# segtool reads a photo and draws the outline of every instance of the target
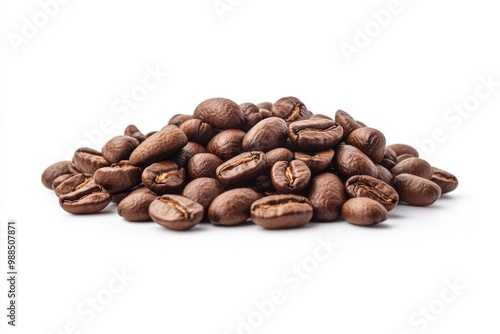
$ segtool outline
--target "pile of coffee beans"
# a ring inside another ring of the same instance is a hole
[[[403,144],[386,145],[386,139],[383,133],[356,120],[346,112],[339,109],[332,117],[313,113],[296,97],[284,97],[273,103],[244,103],[239,105],[227,98],[211,98],[199,104],[192,115],[179,114],[172,117],[167,125],[157,131],[144,134],[134,125],[127,126],[123,134],[110,139],[99,151],[89,148],[79,148],[71,161],[60,161],[48,167],[42,174],[42,183],[48,188],[54,190],[63,209],[71,214],[88,214],[100,212],[112,202],[117,204],[117,213],[129,222],[153,221],[172,230],[188,230],[204,220],[219,226],[231,226],[241,224],[249,220],[267,229],[296,228],[312,222],[331,222],[341,217],[355,225],[370,226],[386,220],[389,212],[400,202],[416,206],[432,205],[441,195],[457,189],[458,183],[456,176],[431,165],[420,157],[413,147]]]

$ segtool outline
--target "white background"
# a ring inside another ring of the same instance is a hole
[[[347,61],[340,48],[342,42],[354,45],[358,29],[374,28],[371,12],[386,9],[390,1],[362,1],[234,0],[221,19],[210,0],[186,1],[68,1],[48,22],[16,49],[9,40],[16,34],[21,37],[25,16],[31,23],[41,8],[36,0],[1,1],[0,125],[1,231],[4,239],[7,219],[18,220],[19,254],[18,327],[6,326],[5,239],[1,251],[1,327],[9,333],[379,333],[499,333],[500,302],[498,194],[497,142],[500,99],[500,54],[498,9],[489,0],[459,1],[401,0],[398,13],[379,31],[373,30],[371,40]],[[340,108],[385,133],[389,143],[405,142],[416,146],[439,128],[441,142],[428,147],[428,161],[459,176],[459,189],[426,209],[401,206],[392,211],[388,221],[375,228],[361,228],[342,222],[317,224],[291,231],[266,231],[253,225],[221,229],[205,223],[186,233],[175,233],[153,223],[135,224],[123,221],[112,206],[96,216],[72,216],[61,210],[53,193],[41,186],[40,174],[51,163],[68,158],[68,150],[77,148],[91,134],[97,149],[132,122],[145,132],[162,128],[175,113],[191,113],[199,102],[211,97],[228,97],[239,103],[272,101],[290,95],[299,97],[313,112],[332,115]],[[169,71],[167,78],[130,112],[115,112],[114,103],[142,83],[149,67]],[[340,246],[302,280],[288,272],[293,265],[309,264],[319,241],[332,239]],[[448,114],[446,110],[465,101],[471,102],[482,77],[497,81],[497,86],[466,115]],[[261,320],[254,302],[269,299],[274,289],[284,292],[284,301]],[[465,286],[450,304],[439,301],[447,280]],[[122,270],[133,277],[119,293],[109,293],[108,284]],[[107,304],[91,318],[87,301],[96,296]],[[427,321],[418,312],[432,305],[431,320]],[[239,318],[252,321],[257,327],[242,327]],[[298,290],[286,278],[301,282]],[[106,134],[100,127],[104,121]]]

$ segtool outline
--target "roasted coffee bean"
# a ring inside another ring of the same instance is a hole
[[[249,130],[263,119],[263,117],[260,111],[259,107],[252,103],[244,103],[239,105],[245,116],[245,122],[242,127],[242,128],[245,132]]]
[[[198,119],[191,119],[186,121],[180,125],[180,129],[185,133],[187,137],[190,142],[195,142],[202,145],[206,145],[214,135],[214,131],[211,125],[202,121]]]
[[[293,144],[295,144],[301,151],[314,152],[330,149],[341,141],[343,133],[343,129],[335,121],[326,119],[310,119],[293,122],[288,126],[288,136]]]
[[[137,187],[135,188],[129,189],[125,191],[119,193],[111,194],[111,203],[117,204],[117,205],[130,194],[133,190],[138,189]],[[143,188],[141,185],[140,188]]]
[[[73,161],[72,161],[77,169],[82,172],[85,173],[93,174],[96,170],[100,168],[109,166],[110,164],[101,154],[99,151],[89,148],[81,148],[76,150],[73,157]]]
[[[395,152],[391,149],[386,147],[384,152],[384,156],[380,164],[389,170],[389,171],[396,165],[397,161],[397,156]]]
[[[413,158],[408,158],[398,163],[391,169],[391,173],[395,176],[404,173],[416,175],[422,177],[426,179],[431,179],[434,173],[434,168],[426,161],[420,158],[412,157]]]
[[[149,215],[149,205],[158,197],[155,193],[144,187],[133,190],[128,196],[127,196],[118,204],[117,213],[127,221],[136,222],[143,222],[152,221]]]
[[[66,211],[73,214],[90,214],[99,212],[106,208],[111,201],[111,194],[108,192],[100,185],[94,183],[91,185],[87,184],[86,186],[69,193],[63,194],[59,197],[60,206]]]
[[[124,135],[127,136],[132,137],[141,142],[143,141],[148,137],[140,131],[135,125],[128,125],[125,129],[124,131]]]
[[[362,127],[357,121],[353,119],[351,115],[346,112],[342,110],[337,110],[336,114],[335,115],[335,120],[343,129],[343,134],[342,141],[346,141],[351,132],[358,128]]]
[[[336,150],[335,156],[333,160],[335,168],[343,178],[348,178],[355,175],[368,175],[376,177],[378,175],[378,171],[371,159],[366,156],[362,151],[355,147],[350,145],[339,145]]]
[[[172,125],[168,125],[142,142],[131,154],[129,160],[132,165],[143,167],[147,166],[155,162],[161,161],[167,157],[172,155],[184,147],[188,142],[187,136],[176,126]]]
[[[65,174],[58,176],[52,183],[52,190],[54,190],[63,182],[75,175],[76,174]]]
[[[267,152],[275,148],[282,147],[288,137],[287,132],[287,127],[286,123],[283,119],[276,117],[270,117],[261,121],[249,130],[244,137],[242,143],[243,149],[247,151],[258,151]]]
[[[250,208],[253,202],[254,202],[262,197],[260,193],[248,188],[237,188],[225,192],[216,197],[211,203],[208,210],[208,217],[210,222],[215,225],[224,226],[232,226],[244,223],[250,216]]]
[[[53,164],[46,168],[43,172],[41,178],[42,183],[47,189],[52,189],[52,185],[54,180],[60,176],[64,174],[73,174],[71,167],[71,161],[61,161]]]
[[[237,103],[225,98],[211,98],[200,103],[196,108],[192,117],[202,120],[217,129],[240,129],[245,122],[245,116]]]
[[[265,174],[260,176],[259,176],[256,180],[248,184],[247,187],[251,189],[264,195],[270,195],[271,193],[275,193],[276,191],[273,186],[272,182],[271,177]]]
[[[390,185],[392,184],[392,178],[393,178],[392,174],[388,169],[381,165],[376,165],[377,171],[377,176],[376,178]]]
[[[335,175],[330,173],[322,173],[312,178],[310,184],[308,195],[308,197],[314,210],[312,221],[319,222],[324,222],[336,220],[340,215],[342,206],[347,199],[343,182]]]
[[[308,186],[311,176],[311,171],[303,161],[299,160],[293,160],[289,162],[285,161],[279,161],[274,164],[271,170],[271,179],[274,187],[278,193],[288,194],[291,193],[296,194],[300,193]]]
[[[185,122],[189,120],[193,119],[193,115],[183,114],[177,114],[173,116],[170,118],[168,125],[174,125],[179,127]]]
[[[392,210],[397,204],[399,200],[399,196],[395,189],[388,184],[376,178],[366,175],[359,175],[351,177],[345,183],[347,195],[351,198],[358,197],[366,197],[375,200],[384,206],[387,211]]]
[[[375,164],[379,164],[382,160],[384,158],[386,141],[385,136],[379,130],[368,127],[362,127],[352,131],[347,139],[347,144],[351,145],[356,147],[368,156]]]
[[[61,183],[55,188],[55,193],[58,197],[62,195],[70,193],[82,188],[90,186],[94,186],[95,183],[91,174],[80,173],[74,175]]]
[[[273,104],[270,102],[262,102],[257,104],[257,107],[259,107],[259,109],[265,109],[270,111],[272,108]]]
[[[275,102],[270,110],[274,117],[278,117],[284,119],[288,123],[311,118],[312,114],[306,107],[298,98],[292,97],[284,97]]]
[[[237,129],[231,129],[222,131],[216,135],[211,139],[207,145],[207,151],[216,155],[220,158],[225,161],[231,159],[239,154],[243,153],[242,142],[245,136],[245,132]]]
[[[225,191],[224,187],[221,185],[217,179],[203,177],[193,180],[186,185],[181,195],[192,200],[202,205],[206,217],[208,213],[208,209],[213,200],[218,196]]]
[[[175,163],[171,161],[164,161],[160,162],[154,163],[143,170],[142,177],[142,182],[144,186],[159,195],[170,193],[179,193],[184,185],[186,178],[186,173],[184,168],[180,167]]]
[[[260,113],[263,119],[271,117],[273,117],[273,116],[272,112],[268,109],[261,109],[263,108],[259,109],[259,113]]]
[[[335,153],[332,149],[328,149],[323,151],[317,152],[311,155],[303,152],[294,152],[294,159],[300,160],[306,163],[306,164],[310,169],[312,173],[319,173],[327,169],[331,164],[334,157]]]
[[[188,167],[188,172],[190,177],[194,179],[202,177],[209,177],[216,178],[216,168],[224,162],[217,155],[210,153],[200,153],[195,155],[189,160]]]
[[[414,157],[413,155],[408,153],[404,153],[404,154],[397,156],[396,163],[397,164],[404,160],[411,158],[415,158]]]
[[[157,223],[170,229],[179,231],[190,229],[199,223],[203,216],[203,206],[183,196],[175,195],[164,195],[153,200],[149,206],[149,216]]]
[[[387,146],[387,147],[391,149],[395,152],[397,156],[407,153],[408,154],[410,154],[415,157],[419,157],[419,153],[418,152],[415,148],[411,146],[406,144],[402,144],[398,143],[399,144],[394,144]]]
[[[302,196],[291,194],[287,194],[285,195],[273,195],[264,197],[253,202],[250,209],[250,215],[253,222],[262,227],[268,229],[279,229],[300,227],[309,223],[313,215],[313,208],[309,200]]]
[[[272,150],[271,150],[266,153],[266,160],[267,164],[266,165],[267,169],[271,169],[274,164],[279,161],[291,161],[295,158],[293,152],[285,148],[277,148]]]
[[[206,153],[207,151],[205,147],[197,143],[193,142],[188,142],[180,151],[170,158],[170,160],[174,162],[181,167],[186,168],[190,160],[194,155],[202,153]]]
[[[387,220],[388,216],[387,210],[378,202],[370,198],[364,197],[356,197],[350,199],[346,201],[342,207],[342,216],[350,223],[356,225],[365,226],[369,226],[377,224]]]
[[[113,164],[123,160],[127,160],[130,156],[130,155],[134,150],[140,143],[137,139],[132,137],[123,135],[114,137],[105,144],[102,149],[102,155],[109,163]]]
[[[235,187],[242,186],[254,180],[263,173],[266,167],[266,158],[264,153],[259,151],[252,151],[243,153],[225,162],[216,169],[216,174],[217,178],[223,185]]]
[[[313,114],[311,118],[312,119],[325,119],[334,121],[335,120],[331,117],[327,115],[319,114]]]
[[[411,174],[400,174],[395,176],[393,180],[395,190],[398,192],[401,201],[403,201],[410,205],[419,206],[425,206],[433,204],[441,195],[441,188],[435,183],[430,180]]]
[[[442,194],[445,194],[450,192],[454,190],[458,187],[458,180],[456,176],[450,173],[435,167],[434,168],[434,173],[431,179],[431,181],[432,181],[438,185],[441,189],[442,190]]]
[[[122,192],[132,188],[140,184],[141,182],[141,174],[142,172],[141,168],[131,165],[128,161],[124,160],[109,167],[104,167],[97,170],[93,175],[95,183],[99,184],[112,194]]]

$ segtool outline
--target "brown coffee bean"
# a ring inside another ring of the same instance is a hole
[[[300,100],[294,97],[284,97],[275,102],[270,110],[274,117],[278,117],[284,119],[288,123],[311,118],[312,114]]]
[[[266,153],[266,168],[271,169],[274,164],[279,161],[289,161],[287,162],[294,160],[294,156],[293,152],[285,148],[278,148],[271,150]]]
[[[237,129],[230,129],[228,130],[222,131],[216,135],[211,139],[207,145],[207,150],[208,152],[216,155],[224,161],[226,161],[238,155],[239,154],[243,153],[242,142],[245,136],[245,132]]]
[[[335,168],[343,178],[348,178],[355,175],[368,175],[376,177],[378,175],[378,171],[371,159],[366,156],[362,151],[355,147],[350,145],[339,145],[337,148],[334,159],[333,158]]]
[[[387,147],[391,149],[395,152],[397,156],[407,153],[408,154],[410,154],[415,157],[419,157],[419,153],[418,152],[415,148],[411,146],[406,144],[402,144],[398,143],[399,144],[394,144],[387,146]]]
[[[52,190],[54,190],[63,182],[75,175],[76,174],[65,174],[58,176],[52,183]]]
[[[240,129],[245,122],[245,116],[238,105],[234,102],[225,98],[211,98],[200,103],[196,108],[192,117],[199,119],[217,129]]]
[[[252,151],[243,153],[225,162],[216,169],[216,174],[217,178],[223,185],[235,187],[242,186],[254,180],[262,174],[266,167],[266,162],[265,153],[258,151]]]
[[[187,136],[176,126],[172,125],[168,125],[145,140],[134,150],[130,156],[129,160],[132,165],[143,167],[147,166],[155,162],[161,161],[167,157],[172,155],[182,149],[188,142]]]
[[[241,109],[245,116],[245,122],[242,127],[242,128],[245,132],[249,130],[263,119],[262,115],[260,112],[260,108],[254,104],[252,103],[244,103],[239,105]]]
[[[41,179],[43,185],[48,189],[52,189],[52,185],[54,180],[60,176],[64,174],[73,174],[71,167],[71,161],[61,161],[53,164],[46,168],[42,174]]]
[[[325,170],[329,167],[332,162],[335,152],[331,149],[326,150],[314,153],[312,155],[302,152],[294,152],[294,159],[300,160],[304,162],[310,169],[312,173],[319,173]]]
[[[397,156],[395,152],[391,149],[386,147],[385,149],[384,156],[380,164],[389,170],[389,171],[396,165],[397,161]]]
[[[141,183],[141,175],[142,171],[141,168],[131,165],[128,161],[124,160],[109,167],[104,167],[97,170],[94,174],[94,182],[104,187],[110,194],[123,192],[136,186]]]
[[[170,229],[179,231],[190,229],[199,223],[203,216],[203,207],[199,204],[185,197],[177,195],[164,195],[153,200],[149,206],[149,216],[157,223]]]
[[[91,174],[80,173],[74,175],[66,180],[60,183],[55,189],[55,193],[58,197],[62,195],[70,193],[82,188],[90,186],[94,186],[95,183]]]
[[[243,149],[247,151],[258,151],[267,152],[275,148],[282,147],[288,137],[287,132],[287,127],[286,123],[283,119],[276,117],[270,117],[261,121],[248,131],[244,137],[242,143]]]
[[[147,137],[147,136],[140,131],[135,125],[128,125],[125,129],[124,131],[124,135],[132,137],[136,139],[140,142],[144,141]]]
[[[262,118],[263,119],[271,117],[273,117],[273,116],[272,112],[268,109],[261,109],[263,108],[259,109],[259,113],[261,114]]]
[[[441,188],[435,183],[427,179],[411,174],[400,174],[395,176],[393,180],[395,190],[398,192],[400,199],[410,205],[419,206],[425,206],[433,204],[441,195]]]
[[[457,177],[454,175],[448,172],[438,168],[434,167],[434,173],[431,179],[431,181],[432,181],[438,185],[441,189],[443,194],[449,193],[457,188],[459,183]]]
[[[132,137],[123,135],[114,137],[105,144],[102,149],[102,156],[111,164],[116,163],[123,160],[127,160],[130,156],[130,155],[134,150],[140,143],[137,139]]]
[[[225,191],[224,187],[220,183],[217,179],[203,177],[193,180],[186,185],[182,192],[182,196],[190,199],[202,205],[206,218],[208,213],[208,209],[210,205],[214,199]]]
[[[176,115],[172,116],[168,123],[168,125],[174,125],[179,127],[185,122],[189,120],[193,119],[193,115],[183,114],[174,114]]]
[[[210,222],[215,225],[226,226],[232,226],[241,224],[247,220],[250,216],[250,208],[253,202],[263,197],[260,193],[248,188],[237,188],[225,192],[217,196],[210,205],[208,211],[208,217]]]
[[[90,148],[80,148],[75,151],[73,158],[73,162],[76,168],[80,171],[84,173],[93,174],[96,170],[100,168],[109,166],[111,164],[104,158],[103,158],[100,152]]]
[[[264,195],[269,195],[272,193],[276,193],[276,191],[273,186],[272,182],[271,177],[266,174],[260,176],[255,180],[247,185],[247,187],[255,191]]]
[[[84,187],[82,187],[72,192],[59,196],[59,202],[61,207],[66,211],[73,214],[90,214],[99,212],[106,208],[111,201],[111,195],[100,185],[93,183],[92,185],[88,184]]]
[[[207,151],[205,147],[197,143],[193,142],[188,142],[179,152],[169,158],[169,160],[173,161],[174,162],[181,167],[186,168],[190,160],[194,155],[202,153],[206,153]]]
[[[293,144],[295,144],[301,151],[314,152],[333,148],[337,144],[342,140],[343,130],[335,121],[331,120],[317,118],[319,119],[312,119],[297,121],[290,124],[288,128],[288,136]]]
[[[385,136],[379,130],[368,127],[362,127],[352,131],[347,139],[347,144],[351,145],[356,147],[368,156],[375,164],[379,164],[382,160],[384,158],[386,141]]]
[[[388,216],[387,210],[378,202],[372,199],[365,197],[356,197],[350,199],[346,201],[342,207],[342,216],[350,223],[356,225],[365,226],[369,226],[374,225],[387,220]]]
[[[414,158],[414,156],[413,155],[408,153],[403,153],[405,154],[398,155],[396,160],[396,164],[400,163],[400,162],[409,158]]]
[[[271,170],[271,179],[274,187],[278,193],[288,194],[290,193],[297,194],[302,192],[308,186],[311,176],[311,171],[303,161],[299,160],[293,160],[289,162],[285,161],[279,161],[275,163]]]
[[[366,197],[375,200],[384,206],[387,211],[392,210],[397,204],[399,200],[399,196],[395,189],[388,184],[376,178],[366,175],[359,175],[351,177],[347,180],[345,185],[347,194],[350,198],[359,197]]]
[[[257,104],[257,107],[259,107],[259,109],[265,109],[270,111],[272,109],[273,103],[269,102],[262,102]]]
[[[264,197],[254,202],[251,206],[250,211],[250,215],[253,222],[262,227],[268,229],[273,229],[296,228],[308,224],[313,215],[313,208],[309,200],[302,196],[291,194],[287,194],[285,195],[273,195]]]
[[[329,173],[322,173],[312,178],[310,184],[308,195],[308,197],[314,210],[312,221],[319,222],[326,222],[336,220],[340,215],[342,206],[347,199],[344,188],[344,184],[336,175]]]
[[[154,200],[158,197],[155,193],[144,187],[141,187],[133,191],[121,201],[118,205],[117,211],[118,215],[122,217],[126,220],[132,222],[143,222],[152,221],[149,215],[149,206],[153,200]]]
[[[216,178],[216,168],[224,162],[217,155],[210,153],[200,153],[193,156],[190,160],[188,164],[188,172],[190,176],[194,179],[202,177],[207,177]]]
[[[336,114],[335,115],[335,120],[343,129],[343,134],[342,141],[346,141],[351,132],[358,128],[362,127],[351,115],[346,112],[342,110],[337,110]]]
[[[377,171],[377,176],[376,178],[390,185],[392,184],[392,178],[393,178],[392,174],[388,169],[381,165],[376,165]]]
[[[180,167],[175,163],[169,160],[165,161],[154,163],[143,170],[142,177],[142,182],[146,188],[159,195],[170,193],[179,193],[184,185],[186,178],[186,173],[184,168]]]
[[[395,176],[404,173],[416,175],[422,177],[426,179],[431,179],[434,173],[434,168],[426,161],[420,158],[412,157],[413,158],[408,158],[398,163],[391,169],[391,173]]]
[[[202,121],[198,119],[191,119],[186,121],[180,125],[180,129],[185,133],[187,137],[190,142],[195,142],[202,145],[206,145],[214,135],[214,131],[211,125]]]
[[[326,115],[320,114],[313,114],[311,118],[312,119],[325,119],[334,121],[335,120],[331,117]]]

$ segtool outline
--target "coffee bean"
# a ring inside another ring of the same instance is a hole
[[[285,161],[279,161],[275,163],[271,170],[271,179],[274,187],[278,193],[288,194],[291,193],[297,194],[302,192],[308,185],[311,177],[311,171],[303,161],[299,160],[293,160],[289,162]]]
[[[309,200],[302,196],[291,194],[287,194],[285,195],[273,195],[264,197],[253,202],[250,209],[250,215],[253,222],[262,227],[268,229],[273,229],[296,228],[308,224],[313,215],[313,208]]]
[[[422,177],[426,179],[431,179],[434,173],[434,168],[426,161],[419,158],[413,157],[404,160],[398,163],[391,169],[391,173],[395,176],[404,173],[416,175]]]
[[[269,118],[269,117],[273,117],[273,116],[272,112],[268,109],[261,109],[263,108],[259,109],[259,113],[261,114],[263,120],[264,119]]]
[[[284,119],[288,123],[311,118],[312,114],[300,100],[294,97],[284,97],[275,102],[270,110],[274,117],[278,117]]]
[[[129,160],[132,165],[143,167],[147,166],[155,162],[161,161],[167,157],[172,155],[184,147],[188,142],[187,136],[176,126],[172,125],[168,125],[142,142],[131,154]]]
[[[263,117],[261,113],[260,112],[260,108],[254,104],[252,103],[244,103],[239,105],[240,109],[241,109],[245,116],[245,122],[242,127],[242,128],[245,132],[249,130],[263,119]]]
[[[132,137],[123,135],[114,137],[105,144],[102,149],[102,155],[108,162],[112,164],[124,160],[128,160],[131,154],[140,143],[137,139]]]
[[[245,122],[245,116],[238,105],[234,102],[225,98],[211,98],[200,103],[196,108],[192,117],[202,120],[217,129],[239,129]]]
[[[77,169],[82,172],[85,173],[93,174],[96,170],[100,168],[109,166],[111,164],[104,158],[103,158],[100,152],[90,148],[81,148],[76,150],[73,157],[73,161],[72,161]]]
[[[276,191],[273,186],[272,182],[271,177],[266,174],[260,176],[252,182],[251,182],[246,186],[249,188],[264,195],[269,195],[272,193],[276,193]]]
[[[165,161],[154,163],[143,170],[142,177],[142,182],[146,188],[159,195],[170,193],[179,193],[184,185],[186,178],[186,173],[184,168],[180,167],[175,163],[169,160]]]
[[[337,110],[336,114],[335,115],[335,120],[343,129],[343,134],[342,141],[346,141],[351,132],[358,128],[362,127],[351,115],[346,112],[342,110]]]
[[[300,160],[304,162],[310,168],[311,172],[315,173],[319,173],[325,170],[329,167],[332,162],[335,152],[331,149],[318,152],[311,154],[312,155],[302,152],[294,152],[294,159]]]
[[[144,141],[147,137],[147,136],[140,131],[135,125],[129,125],[125,128],[124,133],[125,134],[123,135],[132,137],[136,139],[140,142]]]
[[[435,167],[434,168],[434,173],[431,179],[431,181],[432,181],[438,185],[441,189],[442,190],[442,194],[445,194],[450,192],[454,190],[458,187],[458,180],[456,176],[450,173]]]
[[[329,173],[322,173],[312,178],[309,188],[308,197],[314,210],[312,221],[319,222],[324,222],[336,220],[340,215],[342,206],[347,199],[343,183],[336,175]]]
[[[225,162],[216,169],[216,174],[217,178],[223,185],[235,187],[244,185],[254,180],[263,173],[266,167],[266,162],[265,153],[258,151],[252,151],[243,153]]]
[[[413,155],[408,153],[403,153],[405,154],[398,155],[396,160],[396,164],[397,164],[403,161],[404,160],[411,158],[415,158],[414,157]]]
[[[87,186],[94,186],[95,183],[91,174],[81,173],[76,174],[62,182],[55,188],[55,193],[58,197],[62,195],[70,193]]]
[[[392,210],[397,204],[399,200],[399,196],[395,189],[383,181],[367,175],[356,175],[358,176],[353,176],[346,181],[346,190],[347,194],[350,198],[361,197],[366,197],[375,200],[384,206],[384,208],[388,211]]]
[[[174,114],[176,115],[172,116],[168,123],[168,125],[174,125],[178,127],[179,127],[185,122],[189,120],[193,119],[193,115],[183,114]]]
[[[75,190],[72,192],[60,195],[59,200],[60,206],[66,211],[73,214],[90,214],[99,212],[106,208],[111,201],[111,195],[100,185],[93,183]]]
[[[202,153],[206,153],[207,151],[205,147],[197,143],[193,142],[188,142],[180,151],[173,156],[170,157],[170,160],[174,162],[181,167],[186,168],[190,160],[194,155]]]
[[[142,187],[133,191],[121,201],[118,205],[117,211],[118,215],[124,218],[125,220],[133,222],[143,222],[152,221],[149,215],[149,205],[158,197],[155,193],[144,187]]]
[[[124,160],[109,167],[104,167],[97,170],[94,174],[94,181],[105,188],[111,194],[123,192],[136,186],[141,183],[141,175],[142,171],[141,168],[131,165],[128,161]]]
[[[266,167],[267,169],[271,169],[274,164],[279,161],[291,161],[295,158],[293,152],[285,148],[277,148],[272,150],[271,150],[266,153]]]
[[[325,119],[334,121],[335,120],[331,117],[327,115],[319,114],[313,114],[311,118],[312,119]]]
[[[46,168],[43,172],[41,178],[42,183],[47,189],[52,189],[52,185],[54,180],[60,176],[64,174],[73,174],[71,167],[71,161],[61,161],[53,164]]]
[[[397,161],[397,156],[393,149],[386,147],[384,152],[384,156],[380,164],[389,170],[389,171],[396,165]]]
[[[52,182],[52,190],[54,190],[63,182],[75,175],[76,174],[63,174],[59,176]]]
[[[270,111],[272,108],[273,104],[270,102],[260,102],[262,103],[258,103],[257,106],[260,109],[265,109]]]
[[[377,171],[377,176],[376,178],[390,185],[392,184],[392,178],[393,178],[392,174],[388,169],[381,165],[376,165]]]
[[[309,119],[307,120],[297,121],[290,124],[288,128],[288,136],[293,144],[295,144],[301,151],[314,152],[330,149],[335,145],[339,143],[342,138],[343,130],[335,121],[326,119]]]
[[[346,179],[352,176],[357,175],[368,175],[376,177],[378,175],[378,171],[371,159],[366,156],[362,151],[355,147],[350,145],[338,145],[333,161],[334,161],[334,166],[341,176]]]
[[[276,117],[271,117],[263,120],[258,123],[246,133],[243,139],[242,144],[243,149],[247,151],[258,151],[267,152],[275,148],[282,147],[288,137],[287,132],[287,127],[286,123],[283,119]]]
[[[216,155],[223,160],[226,161],[238,155],[239,154],[243,153],[242,142],[245,136],[245,132],[235,129],[231,129],[222,131],[216,135],[211,139],[207,145],[207,151]]]
[[[206,145],[214,135],[214,131],[211,125],[202,121],[198,119],[190,119],[181,124],[179,128],[185,133],[187,137],[190,142],[195,142],[202,145]]]
[[[248,188],[237,188],[225,192],[217,196],[211,203],[208,210],[208,217],[210,222],[215,225],[226,226],[232,226],[241,224],[247,220],[250,216],[250,208],[253,202],[254,202],[262,197],[260,193]]]
[[[425,206],[433,204],[441,195],[441,188],[435,183],[430,180],[411,174],[400,174],[395,176],[393,180],[395,190],[398,192],[400,199],[410,205],[419,206]]]
[[[190,229],[199,223],[203,216],[203,206],[183,196],[175,195],[164,195],[153,200],[149,206],[149,216],[157,223],[170,229],[179,231]]]
[[[188,167],[188,172],[190,177],[194,179],[202,177],[207,177],[216,178],[216,168],[224,162],[217,155],[210,153],[200,153],[195,155],[189,160]]]
[[[387,210],[378,202],[372,199],[365,197],[356,197],[350,199],[346,201],[342,207],[342,216],[350,223],[356,225],[365,226],[369,226],[374,225],[387,220],[388,216]]]
[[[384,158],[386,141],[385,136],[379,130],[368,127],[362,127],[352,131],[347,139],[347,144],[351,145],[356,147],[369,157],[375,164],[379,164],[382,160]]]
[[[182,196],[190,199],[202,205],[206,217],[210,205],[214,199],[225,191],[224,187],[220,183],[217,179],[203,177],[193,180],[186,185],[182,192]]]
[[[407,153],[408,154],[410,154],[415,157],[419,157],[419,154],[417,150],[413,147],[409,145],[405,144],[397,143],[399,144],[394,144],[387,146],[387,147],[391,149],[395,152],[397,156]]]

